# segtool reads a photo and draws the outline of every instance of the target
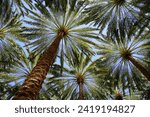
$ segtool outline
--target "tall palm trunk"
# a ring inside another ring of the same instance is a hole
[[[57,52],[57,50],[59,46],[61,40],[64,35],[64,33],[63,32],[59,32],[56,37],[54,41],[50,46],[43,54],[38,61],[36,66],[33,69],[23,84],[19,89],[19,90],[16,94],[13,99],[18,100],[32,100],[37,99],[37,97],[42,86],[42,84],[44,80],[45,79],[48,72],[51,64],[52,64]]]
[[[83,89],[83,83],[81,81],[79,84],[79,100],[84,100]]]
[[[135,60],[132,56],[128,56],[128,61],[129,59],[132,63],[132,64],[136,66],[136,69],[137,67],[139,71],[150,81],[150,72],[148,70],[147,72],[147,68],[146,70],[142,65],[142,64]]]

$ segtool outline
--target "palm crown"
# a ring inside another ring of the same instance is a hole
[[[75,52],[73,57],[72,58],[70,54],[66,62],[66,66],[63,71],[62,75],[57,75],[59,76],[54,75],[53,78],[46,79],[48,80],[47,87],[50,91],[51,89],[50,87],[51,81],[61,81],[62,85],[57,85],[61,87],[60,91],[62,92],[61,95],[61,99],[81,99],[79,100],[88,99],[106,99],[109,93],[107,88],[105,89],[101,88],[105,85],[102,83],[104,77],[107,72],[108,71],[103,71],[99,70],[98,72],[95,68],[96,68],[96,62],[91,60],[92,56],[89,55],[88,57],[83,54],[84,53],[79,53]],[[99,83],[101,82],[101,84],[99,87]],[[98,73],[95,73],[96,72]]]
[[[135,35],[130,36],[130,37],[126,35],[127,36],[118,39],[117,35],[115,39],[114,38],[103,36],[105,37],[101,38],[98,53],[102,55],[102,59],[108,63],[112,71],[112,73],[120,73],[120,77],[126,75],[127,75],[131,77],[138,76],[140,76],[140,72],[138,72],[142,70],[140,70],[135,69],[137,68],[139,69],[134,62],[130,59],[132,58],[136,61],[143,64],[142,65],[146,68],[148,68],[148,61],[147,57],[149,52],[149,38],[147,34],[145,35],[147,36],[138,37]],[[143,71],[147,71],[146,69]],[[136,68],[134,67],[136,66]],[[140,67],[142,67],[141,65]],[[146,78],[148,78],[149,76]]]
[[[38,8],[39,14],[38,14],[33,11],[31,11],[32,16],[31,14],[29,17],[31,21],[27,21],[25,22],[32,26],[32,28],[29,27],[27,30],[27,35],[31,42],[29,45],[33,48],[33,52],[36,53],[41,54],[45,49],[49,47],[54,40],[57,34],[61,32],[65,33],[64,34],[63,38],[60,45],[59,49],[63,54],[69,53],[71,54],[73,49],[84,50],[88,51],[89,47],[89,44],[95,44],[91,42],[93,41],[89,41],[89,39],[96,38],[97,34],[93,31],[96,31],[96,29],[90,27],[83,24],[82,19],[83,21],[84,17],[82,14],[82,12],[84,8],[84,3],[82,7],[78,8],[75,10],[70,10],[72,9],[68,3],[66,10],[64,11],[56,11],[50,8],[44,8],[44,6],[39,6]]]
[[[137,23],[138,12],[139,14],[139,9],[134,7],[134,0],[97,0],[91,5],[89,5],[89,6],[85,12],[88,13],[88,16],[86,20],[88,22],[93,22],[94,20],[94,24],[99,27],[100,32],[104,30],[105,29],[107,29],[107,33],[108,35],[113,32],[113,30],[119,29],[120,33],[121,32],[127,31],[136,21]]]
[[[70,54],[72,55],[74,50],[83,52],[86,54],[90,52],[91,53],[92,52],[88,51],[91,45],[95,45],[91,40],[90,42],[88,38],[93,39],[97,37],[96,32],[95,34],[96,29],[91,28],[87,26],[85,26],[83,21],[84,17],[82,14],[82,12],[85,7],[84,2],[80,7],[76,7],[76,6],[78,2],[76,1],[74,5],[74,9],[71,8],[70,4],[69,0],[66,6],[66,10],[62,12],[63,11],[57,11],[52,9],[48,7],[45,8],[44,5],[39,3],[40,4],[37,8],[37,12],[39,12],[39,14],[33,11],[30,11],[30,14],[28,18],[32,21],[24,21],[29,25],[27,29],[25,34],[27,38],[31,40],[28,46],[30,46],[32,50],[34,56],[41,54],[41,56],[38,61],[36,66],[33,69],[29,75],[27,79],[19,90],[14,99],[36,99],[41,86],[48,72],[50,65],[52,65],[53,61],[55,60],[55,56],[59,53],[61,57],[62,65],[63,63],[63,59],[65,54]],[[59,52],[57,51],[60,50]],[[32,90],[35,89],[37,90]]]

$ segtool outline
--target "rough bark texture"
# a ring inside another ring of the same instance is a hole
[[[16,94],[13,99],[16,100],[33,100],[37,99],[37,97],[42,86],[42,84],[44,80],[45,79],[48,72],[51,64],[52,64],[57,52],[57,50],[59,46],[60,41],[64,35],[65,34],[60,32],[56,37],[56,38],[52,44],[50,46],[43,54],[38,61],[36,66],[33,69],[23,84],[19,89],[19,90]]]
[[[150,81],[150,72],[148,70],[147,72],[147,68],[146,70],[142,65],[142,64],[137,61],[131,56],[128,57],[128,58],[132,63],[135,67],[136,66],[137,69]]]
[[[84,100],[83,87],[83,83],[79,83],[79,100]]]

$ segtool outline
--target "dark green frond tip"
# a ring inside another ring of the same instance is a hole
[[[116,5],[122,5],[127,1],[125,0],[109,0],[112,2]]]

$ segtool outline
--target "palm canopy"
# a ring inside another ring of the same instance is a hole
[[[136,82],[142,78],[141,73],[139,69],[132,60],[134,59],[134,61],[137,61],[142,64],[146,71],[148,70],[149,61],[148,59],[149,47],[150,49],[149,42],[149,35],[146,34],[144,37],[144,35],[139,37],[139,36],[134,35],[130,36],[130,37],[126,35],[126,37],[121,37],[119,38],[118,36],[111,38],[113,37],[107,37],[103,35],[100,40],[101,45],[100,43],[98,50],[98,54],[102,55],[102,56],[101,60],[106,62],[109,67],[110,67],[111,73],[112,74],[116,74],[120,79],[122,76],[126,76],[134,79]],[[131,61],[130,59],[131,57],[132,59]],[[149,76],[150,75],[146,76],[149,77]],[[149,74],[149,71],[148,72]]]
[[[106,73],[106,75],[104,77],[100,76],[101,80],[98,80],[98,85],[101,86],[105,87],[105,89],[107,89],[110,95],[111,94],[108,99],[115,99],[114,95],[118,94],[119,93],[115,91],[119,91],[119,92],[123,97],[126,96],[131,96],[132,94],[132,92],[138,92],[144,90],[146,87],[145,83],[146,85],[147,81],[144,79],[146,78],[141,77],[141,75],[137,74],[133,73],[134,75],[132,77],[128,75],[128,73],[121,74],[119,69],[118,72],[116,69],[115,73],[112,73],[113,68],[112,67],[114,61],[111,61],[111,59],[108,63],[108,59],[106,55],[104,58],[103,53],[100,54],[99,52],[100,56],[101,54],[100,58],[99,58],[95,61],[96,65],[96,68],[98,72],[94,72],[97,74],[99,74],[99,71],[105,71]]]
[[[85,6],[84,7],[84,3],[80,8],[76,8],[75,10],[70,10],[72,9],[69,3],[68,2],[66,9],[66,11],[56,11],[48,7],[44,7],[42,4],[39,6],[37,6],[37,11],[30,11],[31,14],[27,17],[31,20],[29,21],[25,21],[29,26],[26,31],[26,35],[30,41],[31,43],[27,44],[32,48],[33,54],[40,54],[50,46],[54,40],[56,36],[59,32],[63,32],[66,34],[65,35],[61,41],[59,49],[60,50],[59,52],[63,53],[63,55],[68,53],[71,54],[74,49],[85,50],[84,52],[88,52],[89,46],[91,44],[95,44],[91,41],[89,41],[89,37],[91,40],[97,37],[96,29],[92,28],[91,28],[88,26],[84,25],[83,21],[84,17],[82,14],[82,12]]]
[[[45,6],[43,4],[37,5],[37,11],[30,11],[30,13],[29,17],[30,21],[24,21],[28,24],[25,32],[27,37],[27,38],[31,40],[29,44],[27,45],[32,48],[33,56],[39,55],[43,54],[42,55],[39,59],[36,66],[33,69],[27,79],[20,88],[18,92],[14,98],[12,99],[36,99],[37,97],[43,82],[48,72],[49,68],[52,64],[58,52],[58,48],[60,50],[59,52],[63,62],[64,55],[73,53],[73,50],[83,51],[85,54],[89,53],[90,44],[93,45],[95,44],[91,41],[90,42],[88,38],[93,39],[97,37],[96,33],[96,29],[91,28],[87,26],[85,26],[83,21],[84,17],[82,14],[82,12],[85,7],[84,3],[79,7],[75,7],[76,3],[73,10],[70,6],[69,0],[66,8],[66,11],[57,11]],[[37,90],[32,90],[35,89]]]
[[[57,73],[53,71],[53,78],[49,78],[49,73],[45,82],[42,92],[45,91],[46,95],[40,95],[41,97],[49,99],[53,98],[56,99],[77,99],[80,97],[86,99],[106,99],[105,91],[111,91],[112,87],[110,86],[121,88],[117,85],[121,82],[123,91],[136,88],[140,91],[145,85],[145,76],[149,77],[149,53],[150,55],[149,46],[149,14],[147,10],[141,7],[141,3],[146,4],[137,0],[132,1],[130,0],[95,0],[94,4],[87,5],[83,0],[51,0],[49,3],[48,0],[35,0],[34,2],[27,0],[1,0],[0,7],[0,82],[0,96],[6,97],[10,98],[14,92],[10,89],[13,87],[11,83],[16,83],[15,86],[21,85],[25,78],[27,78],[16,95],[18,99],[37,99],[39,91],[53,61],[56,54],[60,57],[61,65],[63,65],[64,55],[68,60],[68,64],[67,68],[60,68],[61,73]],[[91,57],[91,47],[94,45],[99,48],[98,52],[102,57],[99,59],[101,64],[105,62],[110,70],[110,74],[103,76],[108,70],[103,67],[95,68],[95,62],[90,61]],[[31,47],[32,52],[29,58],[31,61],[25,60],[28,57],[23,55],[22,51],[16,43],[16,40],[25,40],[22,37],[22,30],[24,35],[31,41],[26,45]],[[90,25],[85,25],[86,22],[92,22],[99,26],[100,31],[107,29],[108,36],[102,35],[101,39],[99,39],[100,43],[99,47],[92,41],[97,38],[97,29],[93,28],[90,28]],[[21,16],[17,14],[17,13],[21,13],[28,16],[23,23],[26,25],[25,31],[21,26],[22,24],[20,20]],[[23,62],[15,67],[14,59],[23,59]],[[127,36],[125,30],[129,29],[134,24],[134,26]],[[137,24],[142,29],[135,32]],[[39,61],[35,60],[36,57],[40,58]],[[17,8],[20,12],[14,12]],[[144,75],[140,73],[145,70]],[[37,9],[32,9],[32,5]],[[101,86],[106,88],[101,90]],[[110,33],[114,34],[109,37]],[[85,11],[87,14],[81,13]],[[108,84],[108,88],[104,86]],[[86,58],[83,53],[87,55]],[[9,77],[14,75],[16,77]],[[98,9],[101,12],[97,12]],[[27,11],[29,15],[26,15]],[[141,17],[138,17],[140,13]],[[140,19],[140,24],[138,20],[138,19]],[[77,54],[74,52],[80,52]],[[36,55],[42,55],[40,57]],[[45,96],[51,96],[49,98]],[[15,87],[15,92],[17,87]],[[131,34],[135,33],[135,35]]]
[[[12,7],[12,3],[7,1],[0,3],[1,7],[0,8],[0,59],[2,62],[2,59],[5,60],[3,59],[4,57],[6,62],[8,58],[9,59],[16,58],[17,54],[18,47],[16,41],[17,40],[22,41],[26,40],[22,37],[21,33],[22,35],[23,29],[21,27],[22,24],[19,18],[21,17],[18,15],[14,12],[13,13]]]
[[[68,56],[68,58],[66,62],[66,65],[63,71],[62,76],[61,74],[57,76],[54,75],[52,78],[47,79],[47,87],[49,90],[47,90],[48,93],[50,89],[52,89],[48,87],[50,87],[52,83],[50,82],[55,81],[61,83],[60,87],[61,93],[60,91],[61,95],[60,99],[92,99],[106,99],[109,93],[107,89],[108,88],[104,89],[104,87],[107,87],[102,83],[104,77],[107,72],[103,70],[99,71],[96,70],[96,63],[91,60],[92,58],[93,57],[89,55],[88,57],[86,56],[82,53],[76,53],[75,51],[73,58],[72,56]],[[82,94],[83,98],[79,96],[81,96]],[[99,85],[100,83],[101,81],[101,85]],[[81,88],[83,88],[82,90],[81,92]],[[83,87],[81,86],[82,84],[83,86]]]
[[[136,21],[137,23],[138,17],[139,9],[134,6],[135,2],[135,0],[95,0],[92,4],[88,6],[85,12],[86,13],[88,13],[88,17],[86,19],[87,22],[94,22],[95,25],[99,27],[100,32],[104,30],[105,29],[107,29],[107,33],[109,34],[115,29],[119,29],[120,33],[121,32],[127,31]]]
[[[97,37],[96,30],[85,25],[83,21],[84,17],[82,14],[82,12],[85,7],[84,3],[79,7],[75,7],[76,5],[75,3],[74,6],[70,6],[70,2],[68,1],[67,0],[66,10],[64,11],[58,11],[51,9],[53,8],[46,7],[38,1],[38,5],[36,5],[36,12],[30,10],[30,14],[27,18],[31,20],[30,21],[26,20],[27,26],[26,30],[24,35],[29,39],[30,39],[30,43],[27,45],[31,47],[34,58],[37,55],[41,55],[37,64],[33,69],[27,79],[20,88],[14,99],[36,99],[40,90],[42,83],[46,77],[47,74],[50,66],[53,62],[57,53],[58,53],[61,58],[62,64],[63,66],[63,58],[68,54],[73,54],[73,50],[79,51],[83,50],[82,51],[86,54],[90,52],[91,54],[90,47],[90,46],[95,44],[91,40],[90,42],[88,38],[93,39]],[[78,1],[74,2],[78,4]],[[33,90],[34,87],[37,90]],[[71,8],[74,7],[74,9]]]

